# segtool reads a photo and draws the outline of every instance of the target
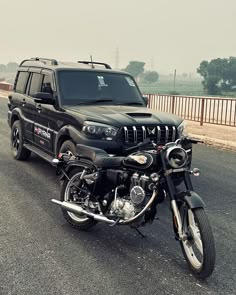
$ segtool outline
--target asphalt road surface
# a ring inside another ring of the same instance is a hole
[[[80,232],[73,229],[64,220],[59,207],[51,203],[51,198],[59,198],[59,183],[53,167],[36,156],[32,156],[28,162],[20,162],[12,159],[9,144],[9,137],[10,131],[6,121],[7,115],[7,99],[0,99],[0,295],[13,294],[21,295],[28,294],[62,295],[87,294],[119,294],[123,295],[144,294],[236,294],[236,153],[219,150],[201,145],[194,147],[194,165],[202,171],[200,177],[194,179],[195,189],[203,198],[207,205],[207,213],[213,229],[216,246],[217,258],[215,272],[205,282],[199,281],[192,276],[182,255],[180,246],[174,238],[171,222],[171,217],[167,203],[159,206],[159,220],[155,221],[152,225],[141,229],[147,237],[143,239],[133,230],[128,227],[121,227],[111,228],[103,224],[99,224],[92,230],[88,232]]]

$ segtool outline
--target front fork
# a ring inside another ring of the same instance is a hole
[[[177,202],[177,194],[178,194],[172,178],[172,174],[166,173],[167,169],[163,151],[161,152],[161,156],[163,167],[165,172],[165,176],[167,183],[169,194],[173,218],[173,222],[175,229],[175,231],[179,240],[186,240],[187,238],[186,234],[184,234],[183,229],[183,222],[182,222],[180,213],[179,208]],[[193,188],[189,173],[186,171],[181,173],[184,173],[183,178],[187,191],[193,191]]]

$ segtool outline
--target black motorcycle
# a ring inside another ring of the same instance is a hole
[[[180,242],[184,256],[195,276],[201,279],[207,278],[213,271],[215,263],[215,247],[212,231],[204,209],[205,205],[200,196],[194,192],[190,175],[199,175],[199,169],[195,168],[191,171],[188,159],[188,151],[182,147],[198,141],[188,138],[184,138],[162,146],[157,146],[148,140],[125,151],[130,154],[125,157],[111,157],[103,150],[83,145],[77,145],[78,156],[60,154],[58,159],[54,159],[54,163],[57,167],[57,172],[63,181],[61,192],[61,201],[53,199],[52,202],[61,206],[64,217],[70,225],[77,229],[86,230],[92,227],[98,222],[103,222],[113,226],[129,225],[141,233],[138,228],[153,222],[157,212],[157,205],[162,202],[168,197],[173,218],[173,226],[176,239]]]

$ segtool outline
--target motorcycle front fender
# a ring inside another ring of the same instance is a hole
[[[206,206],[206,205],[202,199],[196,192],[192,191],[187,191],[189,192],[183,192],[177,196],[177,200],[178,199],[182,201],[185,201],[190,209],[201,208],[207,207]]]

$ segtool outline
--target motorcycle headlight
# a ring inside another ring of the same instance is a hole
[[[187,152],[182,148],[178,146],[174,146],[169,148],[168,148],[166,152],[166,159],[168,163],[171,167],[175,169],[184,167],[186,165],[188,158]]]
[[[187,125],[185,121],[181,121],[183,122],[178,126],[177,130],[178,128],[178,137],[181,138],[187,136],[187,132],[186,127],[187,129]]]
[[[85,121],[84,124],[83,129],[82,127],[83,132],[92,137],[107,140],[113,140],[117,134],[118,130],[118,128],[104,124],[95,122],[87,121]]]

